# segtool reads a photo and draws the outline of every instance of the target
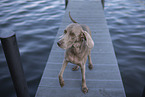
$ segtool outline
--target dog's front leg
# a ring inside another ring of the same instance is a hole
[[[89,54],[88,57],[89,66],[88,66],[90,70],[93,69],[92,61],[91,58],[91,54]]]
[[[85,74],[85,64],[84,64],[82,65],[81,66],[82,79],[82,89],[83,93],[87,93],[88,91],[88,89],[86,85]]]
[[[59,82],[61,87],[63,87],[64,86],[63,73],[68,63],[65,59],[63,62],[63,64],[61,70],[59,74]]]

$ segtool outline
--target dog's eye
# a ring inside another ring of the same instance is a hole
[[[66,32],[68,31],[64,30],[64,34],[68,33]]]

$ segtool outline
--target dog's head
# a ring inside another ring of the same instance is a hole
[[[61,37],[61,38],[57,43],[60,48],[67,49],[71,47],[73,47],[71,46],[78,42],[84,40],[86,41],[86,45],[91,49],[92,47],[93,49],[94,43],[90,35],[85,31],[84,31],[80,25],[76,23],[71,23],[73,24],[68,25],[64,31],[64,33]]]

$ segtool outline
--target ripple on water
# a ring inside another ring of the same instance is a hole
[[[144,46],[145,38],[145,13],[145,7],[142,5],[145,4],[142,0],[113,0],[110,2],[111,1],[106,1],[105,5],[106,3],[105,11],[108,24],[112,38],[119,65],[123,80],[125,89],[126,91],[127,97],[140,97],[142,94],[145,78],[144,79],[145,69],[145,64],[144,66],[145,60],[145,44]]]
[[[64,13],[64,0],[63,2],[59,0],[30,0],[17,0],[13,1],[9,0],[1,0],[0,3],[0,19],[0,29],[5,29],[3,30],[12,29],[15,33],[16,31],[16,36],[18,41],[18,45],[20,50],[21,58],[22,61],[25,74],[28,84],[31,97],[32,96],[34,96],[41,76],[51,49],[56,34],[62,17]],[[0,52],[0,68],[2,69],[0,75],[0,84],[3,90],[0,90],[0,95],[4,97],[14,97],[16,96],[14,91],[12,81],[9,79],[11,78],[8,69],[7,65],[5,61],[4,54]],[[2,50],[1,46],[1,42],[0,45],[0,50]]]

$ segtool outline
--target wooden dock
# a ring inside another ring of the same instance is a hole
[[[101,2],[100,0],[69,0],[69,2],[63,19],[59,29],[50,54],[41,80],[36,94],[36,97],[126,97],[121,77],[113,47],[109,32],[105,18],[104,13]],[[64,76],[65,86],[62,88],[60,87],[59,82],[58,75],[62,65],[64,57],[64,50],[63,50],[57,46],[58,37],[63,34],[65,28],[68,24],[72,23],[70,19],[69,18],[69,10],[71,13],[71,17],[72,15],[73,19],[82,24],[85,24],[89,26],[92,32],[92,37],[94,41],[95,45],[91,52],[92,60],[94,66],[93,70],[89,70],[87,66],[89,65],[87,63],[86,66],[86,82],[89,89],[88,93],[84,94],[82,93],[81,88],[81,70],[75,71],[71,70],[74,65],[70,63],[67,66],[64,72]]]

